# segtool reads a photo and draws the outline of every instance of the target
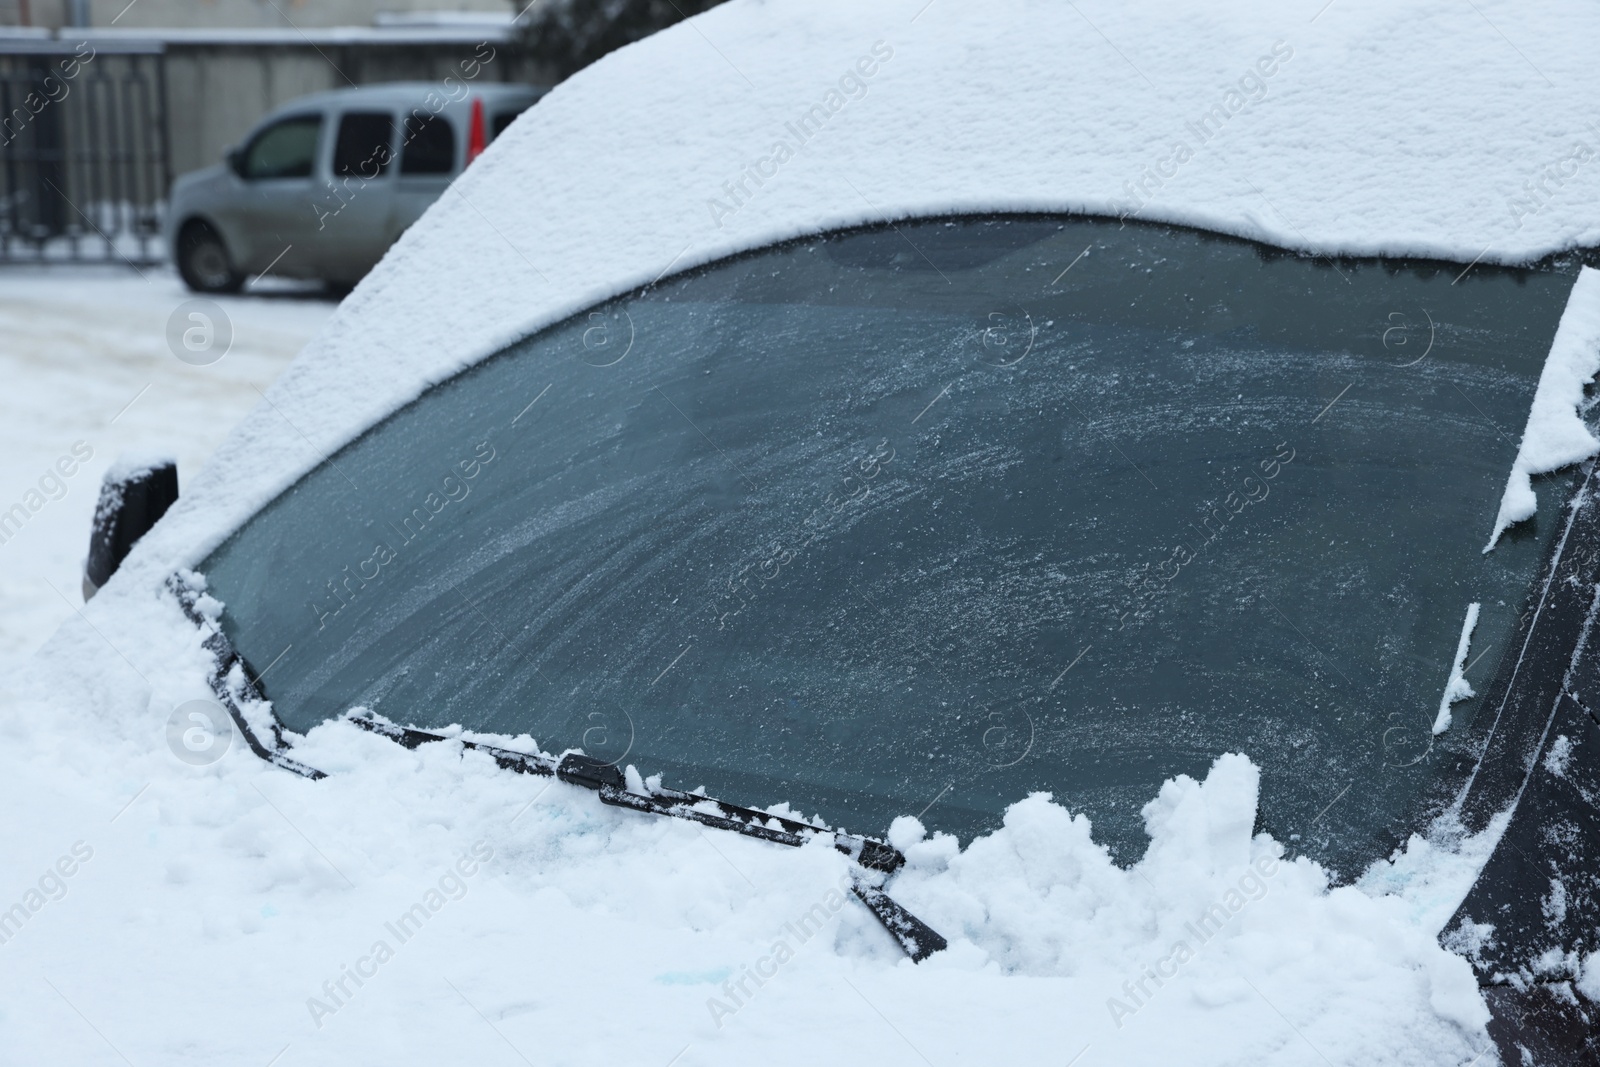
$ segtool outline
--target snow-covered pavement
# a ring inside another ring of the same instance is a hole
[[[206,366],[177,359],[167,340],[169,319],[193,296],[169,269],[82,267],[0,267],[0,514],[20,503],[28,512],[26,520],[0,529],[0,672],[6,672],[38,647],[80,603],[80,574],[100,478],[119,454],[164,451],[179,460],[180,483],[203,463],[232,426],[261,399],[261,394],[332,312],[336,304],[312,291],[268,287],[212,302],[222,310],[234,336],[225,357]],[[177,316],[184,329],[198,328],[187,307]],[[224,338],[227,327],[218,322],[213,338]],[[203,334],[191,334],[191,344],[203,344]]]

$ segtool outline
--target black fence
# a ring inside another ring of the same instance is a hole
[[[143,264],[161,260],[161,216],[170,177],[164,49],[158,44],[75,43],[45,40],[0,43],[0,262],[102,260]]]

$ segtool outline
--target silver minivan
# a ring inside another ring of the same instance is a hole
[[[324,281],[337,288],[355,284],[444,190],[455,176],[546,90],[526,85],[494,84],[472,85],[453,80],[453,90],[434,83],[398,83],[325,92],[300,98],[267,115],[218,165],[185,174],[173,182],[167,217],[167,242],[180,275],[191,289],[204,292],[236,292],[247,277],[263,273]]]

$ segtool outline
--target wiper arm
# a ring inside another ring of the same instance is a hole
[[[914,962],[920,962],[948,946],[947,940],[884,893],[869,872],[890,875],[904,865],[904,855],[884,841],[839,832],[696,794],[658,787],[643,795],[629,791],[620,769],[574,752],[557,759],[458,738],[463,747],[490,755],[500,767],[518,773],[550,776],[597,791],[602,802],[643,812],[675,817],[796,848],[817,835],[831,835],[835,847],[852,860],[852,890]],[[214,655],[210,685],[254,755],[281,768],[316,781],[327,775],[290,757],[282,726],[274,714],[266,734],[258,734],[245,716],[242,701],[259,702],[264,698],[242,658],[220,627],[198,609],[199,592],[175,573],[165,583],[188,619],[201,631],[204,647]],[[424,743],[451,739],[443,735],[382,722],[368,713],[347,716],[355,725],[413,749]],[[242,667],[237,681],[232,678],[232,667]]]
[[[573,752],[557,759],[383,722],[369,713],[347,716],[353,724],[413,749],[425,743],[456,739],[464,748],[488,754],[504,770],[550,777],[598,792],[601,802],[645,813],[678,818],[795,848],[818,836],[830,836],[835,847],[852,860],[852,891],[914,962],[921,962],[949,945],[947,940],[884,893],[870,872],[889,875],[904,866],[905,858],[895,847],[873,838],[843,833],[801,821],[760,811],[702,795],[655,786],[643,794],[628,790],[624,774],[619,767]]]

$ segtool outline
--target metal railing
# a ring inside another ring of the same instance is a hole
[[[51,39],[0,41],[0,262],[39,261],[102,261],[150,263],[163,259],[160,237],[162,212],[170,177],[164,47],[159,44],[97,41],[81,43]]]

